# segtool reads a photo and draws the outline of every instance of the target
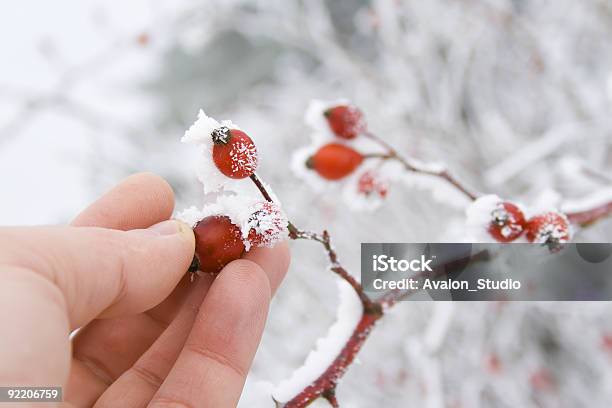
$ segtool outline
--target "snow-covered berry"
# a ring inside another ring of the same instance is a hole
[[[364,158],[362,154],[351,148],[345,145],[337,143],[330,143],[323,146],[305,162],[307,167],[314,170],[322,177],[329,180],[337,180],[345,177],[350,174],[362,163]]]
[[[336,136],[346,139],[353,139],[356,137],[366,129],[366,127],[362,112],[354,106],[346,105],[341,105],[332,107],[324,111],[324,114],[331,129]]]
[[[206,217],[197,223],[193,229],[196,242],[196,247],[195,251],[199,261],[201,271],[208,273],[217,273],[226,265],[232,261],[240,258],[245,250],[240,228],[231,221],[227,216],[214,215]]]
[[[252,208],[252,213],[248,218],[247,222],[248,236],[248,240],[251,245],[259,247],[262,246],[272,246],[283,238],[287,233],[288,220],[283,212],[275,202],[261,201],[255,204]]]
[[[256,147],[251,138],[245,132],[235,129],[231,129],[225,126],[222,126],[212,131],[211,136],[214,144],[213,149],[213,160],[217,168],[226,176],[235,179],[242,179],[250,176],[255,172],[258,162],[258,156]]]
[[[376,195],[381,198],[385,198],[388,192],[389,184],[385,179],[381,178],[378,173],[370,170],[368,170],[361,175],[357,181],[358,185],[357,187],[359,194],[361,194],[370,197],[368,196]]]
[[[510,242],[518,238],[523,232],[525,228],[525,218],[523,213],[519,207],[512,203],[508,202],[499,202],[491,213],[491,221],[488,230],[489,234],[495,239],[500,242]]]
[[[571,234],[569,222],[566,216],[561,213],[552,211],[537,215],[526,221],[526,234],[528,241],[547,245],[552,250],[558,250],[563,243],[569,242],[571,238]]]

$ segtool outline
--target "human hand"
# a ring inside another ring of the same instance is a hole
[[[279,285],[289,266],[289,248],[284,242],[271,249],[258,248],[226,266],[217,277],[203,276],[192,283],[186,273],[194,254],[194,238],[190,227],[177,221],[167,221],[173,212],[174,199],[171,187],[162,179],[151,174],[138,174],[128,178],[82,212],[69,227],[0,227],[0,321],[2,325],[0,340],[0,386],[64,386],[64,400],[73,406],[120,407],[228,407],[236,405],[262,333],[271,296]],[[80,327],[79,332],[70,341],[68,333]]]

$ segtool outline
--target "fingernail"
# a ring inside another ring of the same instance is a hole
[[[181,222],[174,220],[167,220],[154,225],[148,228],[148,230],[156,233],[159,235],[173,235],[182,232],[183,227]]]

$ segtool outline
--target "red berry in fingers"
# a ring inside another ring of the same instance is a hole
[[[381,179],[379,175],[375,172],[371,171],[366,171],[359,177],[358,182],[358,192],[366,196],[370,196],[374,194],[378,195],[381,198],[386,198],[388,191],[388,184],[386,180]]]
[[[226,216],[208,216],[197,223],[193,230],[196,242],[196,255],[198,258],[201,271],[209,273],[217,273],[226,265],[232,261],[240,258],[246,248],[242,240],[240,228],[231,222],[230,218]]]
[[[364,157],[357,151],[345,145],[337,143],[331,143],[321,147],[316,153],[307,160],[306,165],[309,168],[314,170],[322,177],[329,180],[337,180],[345,177],[353,172],[363,161]]]
[[[492,219],[488,229],[489,234],[495,239],[500,242],[511,242],[520,236],[523,232],[525,228],[525,218],[523,213],[515,204],[508,202],[500,202],[491,213]]]
[[[526,232],[528,241],[547,245],[553,251],[559,250],[562,244],[567,242],[571,239],[571,235],[569,223],[567,217],[563,214],[552,211],[543,214],[537,215],[528,220],[526,224]]]
[[[245,132],[235,129],[230,129],[224,126],[214,130],[211,135],[214,143],[213,150],[213,160],[217,168],[226,176],[235,179],[242,179],[250,176],[255,172],[258,162],[258,156],[256,147],[251,138]]]
[[[248,241],[253,245],[258,247],[263,246],[273,246],[276,242],[280,241],[287,231],[288,220],[277,204],[273,202],[264,201],[256,203],[253,207],[253,211],[246,222],[249,229],[248,236]]]
[[[347,105],[340,105],[327,109],[324,113],[325,116],[331,129],[336,136],[346,139],[352,139],[356,137],[366,129],[365,120],[364,122],[363,114],[355,107]]]

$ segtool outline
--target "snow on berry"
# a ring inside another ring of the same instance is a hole
[[[353,139],[366,130],[366,125],[361,111],[354,106],[344,104],[331,107],[324,111],[323,114],[327,120],[329,127],[336,136],[345,139]]]
[[[314,349],[310,352],[302,366],[293,373],[291,377],[278,384],[273,393],[274,399],[280,402],[285,402],[294,397],[321,375],[339,354],[356,327],[361,317],[363,308],[361,302],[352,287],[345,280],[338,280],[339,290],[339,302],[336,321],[330,328],[326,336],[318,340]]]
[[[523,233],[525,220],[523,211],[518,205],[507,202],[495,195],[485,195],[472,202],[466,209],[466,224],[468,229],[468,233],[473,236],[474,241],[489,242],[494,239],[500,242],[509,242],[517,239]]]
[[[570,241],[571,237],[571,229],[567,218],[565,214],[554,211],[550,211],[545,213],[537,215],[527,220],[526,227],[526,234],[528,242],[540,243],[548,246],[553,251],[559,250],[562,244]]]
[[[204,193],[218,192],[222,190],[235,191],[236,187],[240,181],[229,177],[221,172],[213,160],[213,150],[215,146],[213,139],[213,132],[218,129],[225,128],[240,131],[239,127],[230,121],[218,121],[206,115],[204,111],[200,110],[196,121],[185,133],[181,141],[185,143],[190,143],[200,146],[203,159],[198,161],[197,176],[200,181],[203,185]],[[251,163],[248,167],[253,167]]]
[[[266,202],[256,194],[251,195],[241,194],[218,196],[214,202],[206,204],[200,211],[195,207],[191,207],[177,214],[177,218],[194,227],[197,225],[198,221],[211,216],[223,216],[228,217],[238,230],[240,238],[244,246],[244,250],[248,251],[253,247],[265,246],[270,247],[287,237],[287,218],[278,202]],[[268,189],[274,200],[275,196],[270,188]]]
[[[288,223],[288,219],[279,206],[275,202],[259,201],[250,207],[251,213],[243,227],[243,236],[246,232],[247,239],[250,244],[259,247],[264,246],[271,247],[277,242],[287,237],[288,231],[287,227]]]
[[[389,185],[387,180],[382,178],[376,171],[371,170],[367,170],[358,178],[357,185],[358,192],[366,196],[376,195],[381,198],[385,198],[387,196]]]
[[[214,144],[213,151],[213,160],[219,171],[228,177],[235,179],[241,179],[251,176],[255,171],[257,167],[258,159],[257,149],[251,138],[243,131],[222,126],[212,131],[211,136]]]
[[[510,242],[516,239],[523,233],[525,226],[525,218],[521,209],[513,203],[507,202],[498,202],[495,208],[491,213],[491,221],[488,228],[489,234],[499,242]]]

